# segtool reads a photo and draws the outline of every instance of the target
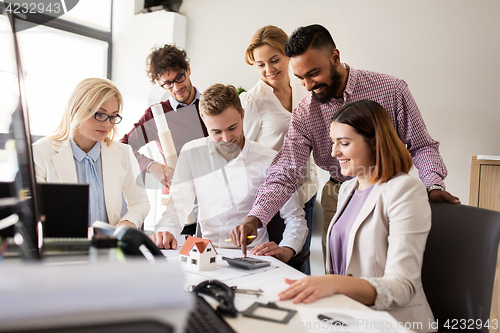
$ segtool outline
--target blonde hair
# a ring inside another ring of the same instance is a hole
[[[98,78],[88,78],[79,82],[73,91],[65,107],[63,116],[59,125],[52,135],[49,138],[55,141],[65,141],[73,137],[76,129],[85,121],[94,116],[104,102],[113,97],[117,98],[120,113],[122,109],[123,99],[121,94],[118,89],[110,80]],[[107,145],[111,144],[117,132],[115,124],[104,140]]]
[[[199,112],[202,117],[205,115],[210,116],[214,116],[219,114],[226,110],[228,107],[233,106],[242,116],[243,112],[243,109],[241,105],[240,99],[236,89],[233,85],[213,84],[204,91],[201,96],[199,104]]]
[[[269,25],[259,29],[254,35],[251,40],[250,44],[247,48],[245,52],[245,60],[249,65],[253,65],[255,60],[254,58],[253,51],[257,48],[264,45],[269,45],[281,52],[285,56],[285,45],[288,39],[288,35],[281,29],[275,26]]]

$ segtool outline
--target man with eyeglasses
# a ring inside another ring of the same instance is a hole
[[[191,105],[195,105],[199,118],[198,106],[200,94],[193,85],[190,79],[191,71],[186,52],[173,45],[166,44],[162,47],[156,49],[147,57],[147,74],[152,83],[157,83],[169,92],[170,96],[168,100],[161,102],[164,113],[173,111],[182,112],[182,108]],[[151,108],[149,107],[130,132],[123,137],[119,142],[129,144],[132,148],[141,168],[141,171],[148,172],[158,181],[169,189],[174,170],[168,166],[159,140],[158,133]],[[158,148],[163,158],[164,164],[161,164],[139,153],[139,149],[148,143],[153,141],[156,142]],[[199,119],[204,135],[208,135],[206,128],[200,117]]]

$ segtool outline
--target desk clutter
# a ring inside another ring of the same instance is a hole
[[[145,260],[143,255],[127,255],[126,264],[116,260],[89,260],[91,253],[79,256],[87,261],[73,262],[51,262],[43,261],[25,263],[5,260],[0,264],[0,292],[2,299],[0,306],[0,332],[36,333],[59,332],[95,332],[99,328],[106,327],[107,332],[124,332],[132,328],[139,332],[157,332],[148,327],[157,327],[159,332],[244,332],[249,327],[275,332],[288,332],[300,322],[314,322],[334,326],[340,322],[349,326],[347,315],[366,319],[367,325],[388,314],[369,310],[346,297],[338,296],[339,305],[370,312],[349,312],[344,314],[341,309],[296,307],[289,303],[279,303],[278,293],[287,287],[284,278],[297,279],[305,275],[272,257],[264,257],[270,265],[254,269],[248,269],[232,266],[221,257],[238,258],[242,250],[217,248],[216,268],[208,270],[188,270],[181,261],[180,250],[161,250],[163,261],[151,254],[154,261]],[[113,236],[107,235],[108,239],[95,237],[90,243],[90,250],[94,246],[114,246]],[[260,262],[262,258],[253,258]]]
[[[143,232],[127,226],[121,226],[117,228],[110,226],[108,228],[98,225],[98,227],[94,227],[94,234],[92,239],[77,237],[50,237],[42,239],[41,252],[42,256],[78,254],[95,256],[96,253],[102,250],[112,251],[116,256],[116,260],[123,262],[125,261],[124,255],[128,255],[134,257],[141,256],[145,257],[148,261],[153,262],[155,257],[159,257],[163,258],[163,254],[156,246]]]
[[[217,313],[224,315],[227,315],[231,317],[237,317],[238,311],[235,307],[234,303],[235,293],[233,288],[231,288],[224,283],[220,281],[216,280],[208,280],[202,282],[197,285],[192,287],[191,292],[200,295],[205,295],[209,296],[217,301],[218,305],[216,309]]]
[[[228,316],[234,318],[238,316],[238,311],[234,304],[235,293],[239,289],[236,287],[230,287],[221,281],[215,280],[206,280],[190,288],[190,291],[196,295],[196,303],[194,308],[190,313],[185,332],[235,332],[226,322],[222,316]],[[247,309],[240,313],[245,317],[285,324],[288,324],[291,319],[297,312],[293,310],[278,307],[275,303],[271,302],[264,304],[259,302],[255,302]],[[215,309],[205,301],[202,295],[208,296],[212,299],[216,300],[218,304]],[[258,311],[262,308],[272,310],[270,311]],[[248,289],[243,291],[248,294]],[[260,294],[250,293],[258,296]]]

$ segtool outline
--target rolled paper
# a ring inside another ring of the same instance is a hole
[[[173,140],[171,132],[169,129],[163,110],[162,104],[153,104],[151,108],[158,132],[158,136],[162,147],[166,162],[168,167],[175,169],[177,161],[177,154]]]
[[[160,104],[155,104],[151,106],[151,108],[155,122],[157,127],[158,133],[164,133],[168,131],[169,131],[169,129],[163,109],[162,105]]]

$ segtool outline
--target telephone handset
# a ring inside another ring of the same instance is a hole
[[[220,281],[216,280],[207,280],[202,282],[195,286],[192,286],[190,291],[196,294],[202,294],[207,295],[213,298],[219,302],[219,304],[217,307],[216,312],[233,317],[237,316],[238,312],[234,305],[234,300],[235,294],[234,289],[228,286],[224,283]]]
[[[122,225],[117,228],[114,232],[114,236],[120,241],[120,246],[124,254],[129,255],[144,255],[147,259],[147,255],[144,252],[145,248],[154,256],[159,256],[164,257],[160,249],[150,240],[148,236],[139,230],[132,228],[128,226]]]

